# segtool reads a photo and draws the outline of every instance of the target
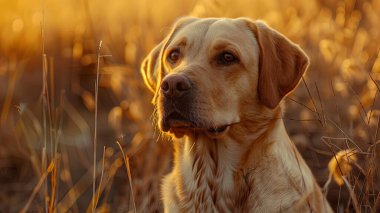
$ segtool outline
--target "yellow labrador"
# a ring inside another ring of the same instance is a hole
[[[143,62],[141,70],[146,84],[154,94],[153,104],[157,107],[159,129],[175,137],[174,167],[171,173],[163,179],[162,194],[165,212],[332,212],[311,172],[287,134],[282,119],[281,100],[296,87],[308,65],[308,58],[300,48],[282,35],[263,23],[243,18],[234,19],[218,18],[189,18],[181,18],[175,25],[171,33],[157,46],[152,51]]]

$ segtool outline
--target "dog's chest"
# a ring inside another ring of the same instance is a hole
[[[179,186],[180,190],[179,198],[181,209],[187,212],[197,212],[201,211],[210,212],[230,212],[235,211],[238,209],[243,210],[248,208],[247,203],[250,193],[250,189],[248,179],[245,179],[242,171],[237,171],[235,170],[237,162],[233,160],[233,153],[228,153],[219,146],[197,147],[197,150],[191,150],[183,155],[180,168],[181,178]]]

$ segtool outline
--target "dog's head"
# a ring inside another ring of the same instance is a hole
[[[178,21],[169,35],[158,45],[151,52],[142,63],[141,71],[146,84],[155,95],[153,101],[158,111],[158,125],[162,131],[174,133],[176,137],[181,137],[185,134],[192,134],[196,132],[201,132],[216,136],[226,132],[230,125],[240,122],[247,107],[259,107],[267,109],[275,109],[286,95],[295,88],[307,67],[308,59],[304,52],[297,46],[282,35],[261,22],[254,22],[248,19],[229,19],[209,18],[205,19],[191,18],[183,18]]]

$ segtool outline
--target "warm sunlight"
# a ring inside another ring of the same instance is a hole
[[[284,97],[285,112],[279,114],[284,121],[287,133],[302,155],[331,206],[335,212],[380,212],[380,103],[379,99],[380,83],[380,0],[304,0],[191,0],[187,1],[161,0],[122,1],[118,0],[102,1],[98,0],[88,1],[19,0],[11,1],[0,0],[0,212],[163,212],[161,190],[162,178],[172,170],[173,162],[173,139],[159,127],[159,109],[153,105],[155,98],[146,86],[140,72],[141,63],[151,50],[170,33],[174,23],[183,16],[206,17],[245,17],[262,20],[302,48],[310,59],[310,65],[297,87],[291,95]],[[231,130],[230,126],[219,127],[215,125],[213,134]]]

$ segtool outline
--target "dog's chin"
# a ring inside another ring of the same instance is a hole
[[[232,125],[233,124],[220,125],[216,127],[206,127],[198,125],[195,124],[195,122],[184,120],[170,119],[165,122],[166,125],[161,125],[161,130],[168,133],[176,138],[181,138],[185,136],[193,136],[201,134],[203,134],[211,138],[218,138],[224,135],[230,129],[230,125]]]
[[[185,135],[189,135],[192,130],[193,132],[195,128],[193,127],[195,126],[192,121],[180,120],[172,119],[167,121],[168,125],[162,129],[165,132],[167,132],[177,138],[181,138]]]

